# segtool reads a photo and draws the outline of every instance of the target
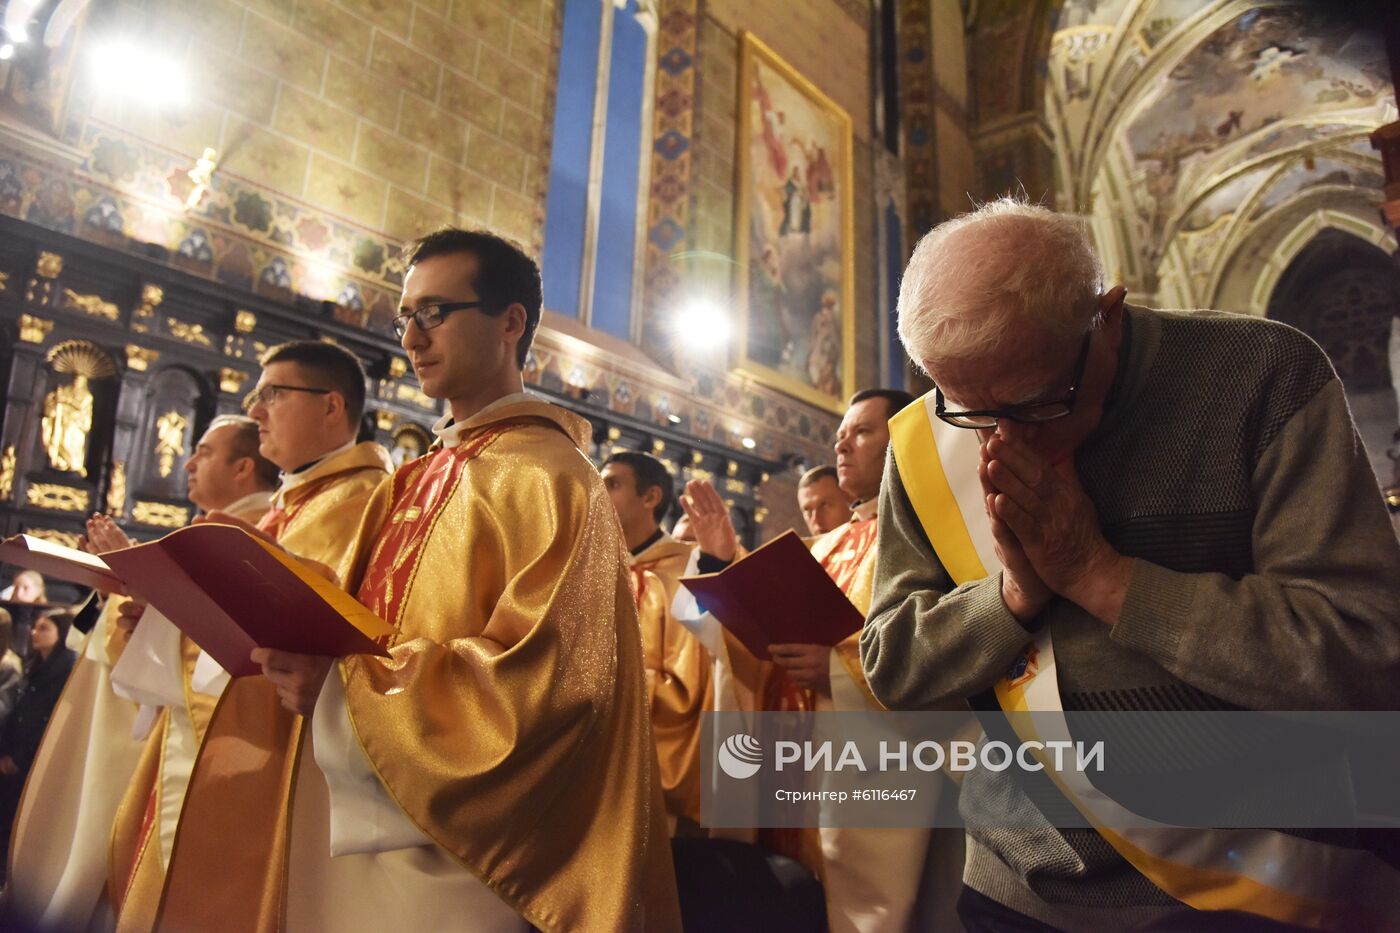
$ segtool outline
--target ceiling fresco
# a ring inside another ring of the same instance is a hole
[[[1057,15],[1047,68],[1045,118],[1053,138],[1062,208],[1091,215],[1108,265],[1146,298],[1169,297],[1197,306],[1211,305],[1235,254],[1274,223],[1300,223],[1305,213],[1283,209],[1327,193],[1328,210],[1374,227],[1374,243],[1386,238],[1373,209],[1380,199],[1381,163],[1365,137],[1396,115],[1383,43],[1378,36],[1326,17],[1316,9],[1247,0],[1068,0]]]

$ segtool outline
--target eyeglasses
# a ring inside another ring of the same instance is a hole
[[[306,387],[278,384],[268,384],[255,389],[246,396],[242,403],[242,411],[246,414],[256,405],[260,403],[270,407],[274,405],[284,392],[300,392],[321,395],[329,394],[335,390],[310,387]]]
[[[485,303],[479,300],[474,301],[448,302],[425,305],[413,312],[397,316],[393,319],[392,328],[396,336],[401,339],[406,332],[410,319],[422,330],[430,330],[441,325],[446,314],[456,311],[474,308],[483,307]]]
[[[1059,400],[1032,403],[991,410],[948,411],[945,406],[945,400],[939,388],[935,383],[935,414],[943,421],[956,427],[971,429],[994,429],[1001,418],[1027,424],[1034,424],[1057,420],[1070,414],[1082,379],[1093,334],[1092,329],[1084,339],[1075,368],[1072,385],[1065,397]]]

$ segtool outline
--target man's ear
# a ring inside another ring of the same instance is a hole
[[[333,391],[323,396],[326,400],[327,410],[328,415],[337,418],[345,418],[347,409],[345,400],[342,394],[337,391]]]
[[[650,511],[654,510],[656,506],[660,503],[662,495],[662,490],[660,486],[651,486],[642,494],[641,499],[643,505]]]
[[[1106,323],[1114,322],[1121,316],[1126,296],[1126,287],[1119,285],[1109,290],[1098,298],[1098,308],[1101,319]]]
[[[234,477],[238,480],[242,480],[251,477],[256,468],[253,458],[244,456],[236,459],[234,470]]]
[[[503,336],[512,336],[518,339],[523,339],[528,318],[527,312],[523,305],[517,302],[507,306],[502,316],[505,320],[505,326],[503,330]]]

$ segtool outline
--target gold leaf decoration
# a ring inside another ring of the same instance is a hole
[[[435,409],[435,402],[419,389],[403,384],[398,384],[395,390],[395,394],[398,400],[411,402],[430,410]]]
[[[395,423],[395,417],[393,413],[382,409],[376,412],[376,424],[380,430],[388,431],[392,429]]]
[[[55,324],[51,321],[42,319],[26,314],[21,314],[19,318],[19,335],[21,341],[37,344],[42,344]]]
[[[159,459],[158,472],[162,478],[169,476],[173,470],[175,458],[186,454],[185,433],[188,426],[188,419],[177,411],[172,410],[161,416],[156,423],[157,442],[154,451]]]
[[[47,251],[41,251],[36,266],[36,274],[40,277],[50,279],[56,278],[62,272],[64,261],[61,255]]]
[[[16,453],[14,445],[8,445],[0,459],[0,501],[8,501],[12,495],[16,466]]]
[[[187,508],[164,503],[141,501],[137,500],[131,513],[133,520],[141,524],[158,527],[175,528],[184,527],[189,521],[189,512]]]
[[[220,387],[221,391],[233,394],[240,393],[244,384],[249,377],[247,372],[233,368],[221,368],[220,373]]]
[[[202,325],[185,323],[174,318],[167,318],[167,329],[170,335],[189,344],[212,348],[212,342],[209,336],[205,333]]]
[[[725,480],[724,487],[727,492],[731,492],[739,494],[743,494],[747,492],[747,486],[742,481],[730,478]]]
[[[113,321],[119,320],[119,309],[114,303],[108,302],[100,296],[95,294],[88,295],[80,294],[73,290],[64,288],[65,308],[80,310],[90,315]]]
[[[40,483],[29,485],[26,494],[27,503],[39,508],[63,511],[87,511],[89,504],[89,492],[85,489],[54,484]]]
[[[161,286],[153,284],[145,284],[143,288],[140,303],[133,314],[132,329],[139,333],[145,333],[149,331],[150,323],[155,317],[156,308],[163,302],[164,293]]]
[[[77,340],[68,340],[55,345],[45,356],[45,360],[53,371],[60,373],[72,373],[92,380],[109,378],[118,374],[117,365],[105,351],[89,341]]]
[[[109,515],[114,518],[119,518],[124,515],[127,490],[125,463],[121,461],[114,461],[110,483],[106,499],[106,508]]]
[[[391,378],[396,379],[402,378],[407,372],[408,365],[406,360],[401,357],[395,356],[391,356],[389,366],[389,373]]]
[[[257,322],[257,318],[252,312],[240,309],[236,312],[234,323],[235,329],[238,333],[247,334],[251,333],[255,329]]]
[[[80,539],[79,533],[64,532],[53,529],[35,528],[31,527],[26,529],[24,533],[53,543],[76,549],[79,549]]]
[[[8,272],[0,272],[0,293],[6,292],[10,275]]]
[[[142,372],[147,371],[152,363],[159,357],[159,352],[153,349],[144,348],[133,344],[128,344],[125,348],[127,364],[129,369]]]

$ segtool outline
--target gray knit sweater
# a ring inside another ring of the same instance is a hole
[[[1321,350],[1299,331],[1262,319],[1211,312],[1178,313],[1129,308],[1117,376],[1102,421],[1076,454],[1076,468],[1111,545],[1136,560],[1121,620],[1110,629],[1070,602],[1058,598],[1024,628],[1002,603],[1000,575],[954,588],[914,513],[891,456],[882,488],[877,562],[870,614],[860,640],[864,669],[874,695],[892,709],[932,709],[963,698],[987,709],[991,689],[1042,624],[1051,630],[1065,709],[1400,709],[1400,549],[1335,374]],[[963,786],[961,807],[968,820],[1011,813],[1043,824],[1041,829],[970,829],[964,883],[1016,910],[1068,929],[1121,929],[1185,909],[1135,870],[1091,830],[1055,829],[1045,814],[1055,802],[1034,803],[1008,773],[977,772]]]

